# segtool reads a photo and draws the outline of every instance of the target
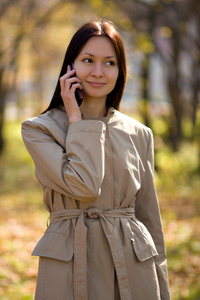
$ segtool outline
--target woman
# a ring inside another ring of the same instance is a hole
[[[39,116],[23,122],[22,131],[24,142],[35,163],[36,175],[43,188],[45,205],[50,214],[50,223],[44,235],[35,248],[32,254],[40,256],[39,269],[35,299],[62,300],[67,299],[74,300],[120,300],[166,300],[170,299],[166,263],[166,257],[159,208],[153,181],[153,140],[151,130],[130,117],[124,115],[118,111],[126,79],[126,62],[123,44],[120,36],[112,23],[95,21],[85,25],[76,32],[68,47],[53,98],[47,110]],[[80,97],[78,106],[78,92]]]

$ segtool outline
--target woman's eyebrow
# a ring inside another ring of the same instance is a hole
[[[96,56],[92,54],[87,52],[83,52],[85,53],[81,53],[80,55],[88,55],[92,57],[94,57]],[[112,58],[116,59],[116,56],[111,56],[113,55],[109,56],[105,56],[105,58]]]
[[[94,57],[94,55],[90,53],[86,52],[84,52],[79,55],[88,55]]]

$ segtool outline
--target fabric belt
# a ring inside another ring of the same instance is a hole
[[[103,231],[108,241],[110,248],[116,272],[117,276],[121,300],[132,300],[131,294],[129,276],[128,278],[127,264],[125,255],[121,239],[118,232],[117,227],[110,222],[108,218],[135,218],[135,210],[132,208],[124,208],[119,209],[107,210],[103,211],[96,208],[90,208],[86,210],[78,209],[66,209],[55,211],[50,214],[50,224],[51,224],[65,220],[74,219],[78,219],[75,226],[74,245],[74,300],[88,300],[87,283],[87,228],[85,224],[86,218],[95,219],[99,218]]]

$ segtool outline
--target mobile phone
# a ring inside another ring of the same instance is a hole
[[[80,106],[83,100],[83,95],[80,89],[76,89],[75,94],[76,99],[79,106]],[[71,66],[71,70],[74,70],[74,64],[72,61]],[[76,76],[76,74],[72,75],[75,76]]]

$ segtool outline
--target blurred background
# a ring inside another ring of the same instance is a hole
[[[74,33],[80,26],[96,17],[113,21],[120,31],[126,48],[128,67],[128,79],[120,110],[153,129],[155,146],[155,180],[162,216],[168,260],[169,278],[173,300],[200,299],[200,173],[200,0],[59,0],[0,0],[0,208],[1,212],[0,229],[0,300],[23,300],[33,299],[37,274],[37,258],[29,256],[34,247],[46,228],[47,213],[42,202],[42,191],[34,176],[34,166],[22,142],[20,130],[21,122],[40,113],[50,102],[68,43]]]

